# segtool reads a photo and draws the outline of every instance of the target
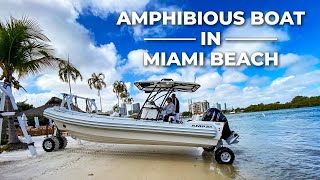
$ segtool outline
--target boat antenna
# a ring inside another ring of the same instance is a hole
[[[194,76],[194,83],[196,83],[196,76]]]

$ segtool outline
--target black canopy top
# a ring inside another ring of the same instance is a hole
[[[171,79],[163,79],[160,81],[142,81],[136,82],[134,83],[136,87],[140,90],[144,91],[147,93],[160,90],[165,91],[173,90],[175,92],[195,92],[198,88],[199,90],[200,85],[196,83],[188,82],[174,81]]]

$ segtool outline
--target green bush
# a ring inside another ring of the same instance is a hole
[[[47,125],[48,121],[48,119],[43,116],[38,116],[40,126],[44,126]],[[27,121],[29,126],[35,126],[35,124],[34,117],[38,117],[36,116],[27,116]]]
[[[28,110],[33,108],[35,107],[31,104],[30,104],[23,102],[17,102],[18,109],[20,112]]]
[[[1,148],[2,151],[8,151],[9,149],[9,145],[7,143],[5,146],[4,144]]]
[[[184,113],[183,111],[181,115],[184,116],[192,116],[192,113],[188,111],[185,111]]]

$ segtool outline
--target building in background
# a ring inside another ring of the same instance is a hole
[[[217,101],[216,106],[216,108],[220,110],[221,110],[221,103],[220,105]]]
[[[120,114],[124,116],[127,115],[127,108],[125,103],[122,103],[120,109]]]
[[[209,107],[209,102],[205,100],[206,101],[198,102],[194,102],[193,104],[192,100],[188,100],[189,112],[191,112],[193,114],[200,114],[206,111],[210,106]]]
[[[139,113],[140,109],[140,103],[136,103],[132,105],[132,112],[133,110],[132,114],[137,113]]]
[[[227,105],[228,104],[224,103],[224,110],[227,110]]]

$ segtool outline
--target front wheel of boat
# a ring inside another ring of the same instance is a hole
[[[66,138],[67,137],[61,136],[59,137],[57,137],[59,141],[59,149],[65,149],[65,147],[66,147],[68,142]]]
[[[232,164],[235,158],[235,156],[232,150],[226,147],[221,147],[217,149],[215,153],[215,160],[220,164]]]
[[[45,139],[44,140],[42,144],[42,148],[43,146],[44,151],[49,152],[51,152],[55,150],[55,147],[59,145],[53,138],[49,137]]]

